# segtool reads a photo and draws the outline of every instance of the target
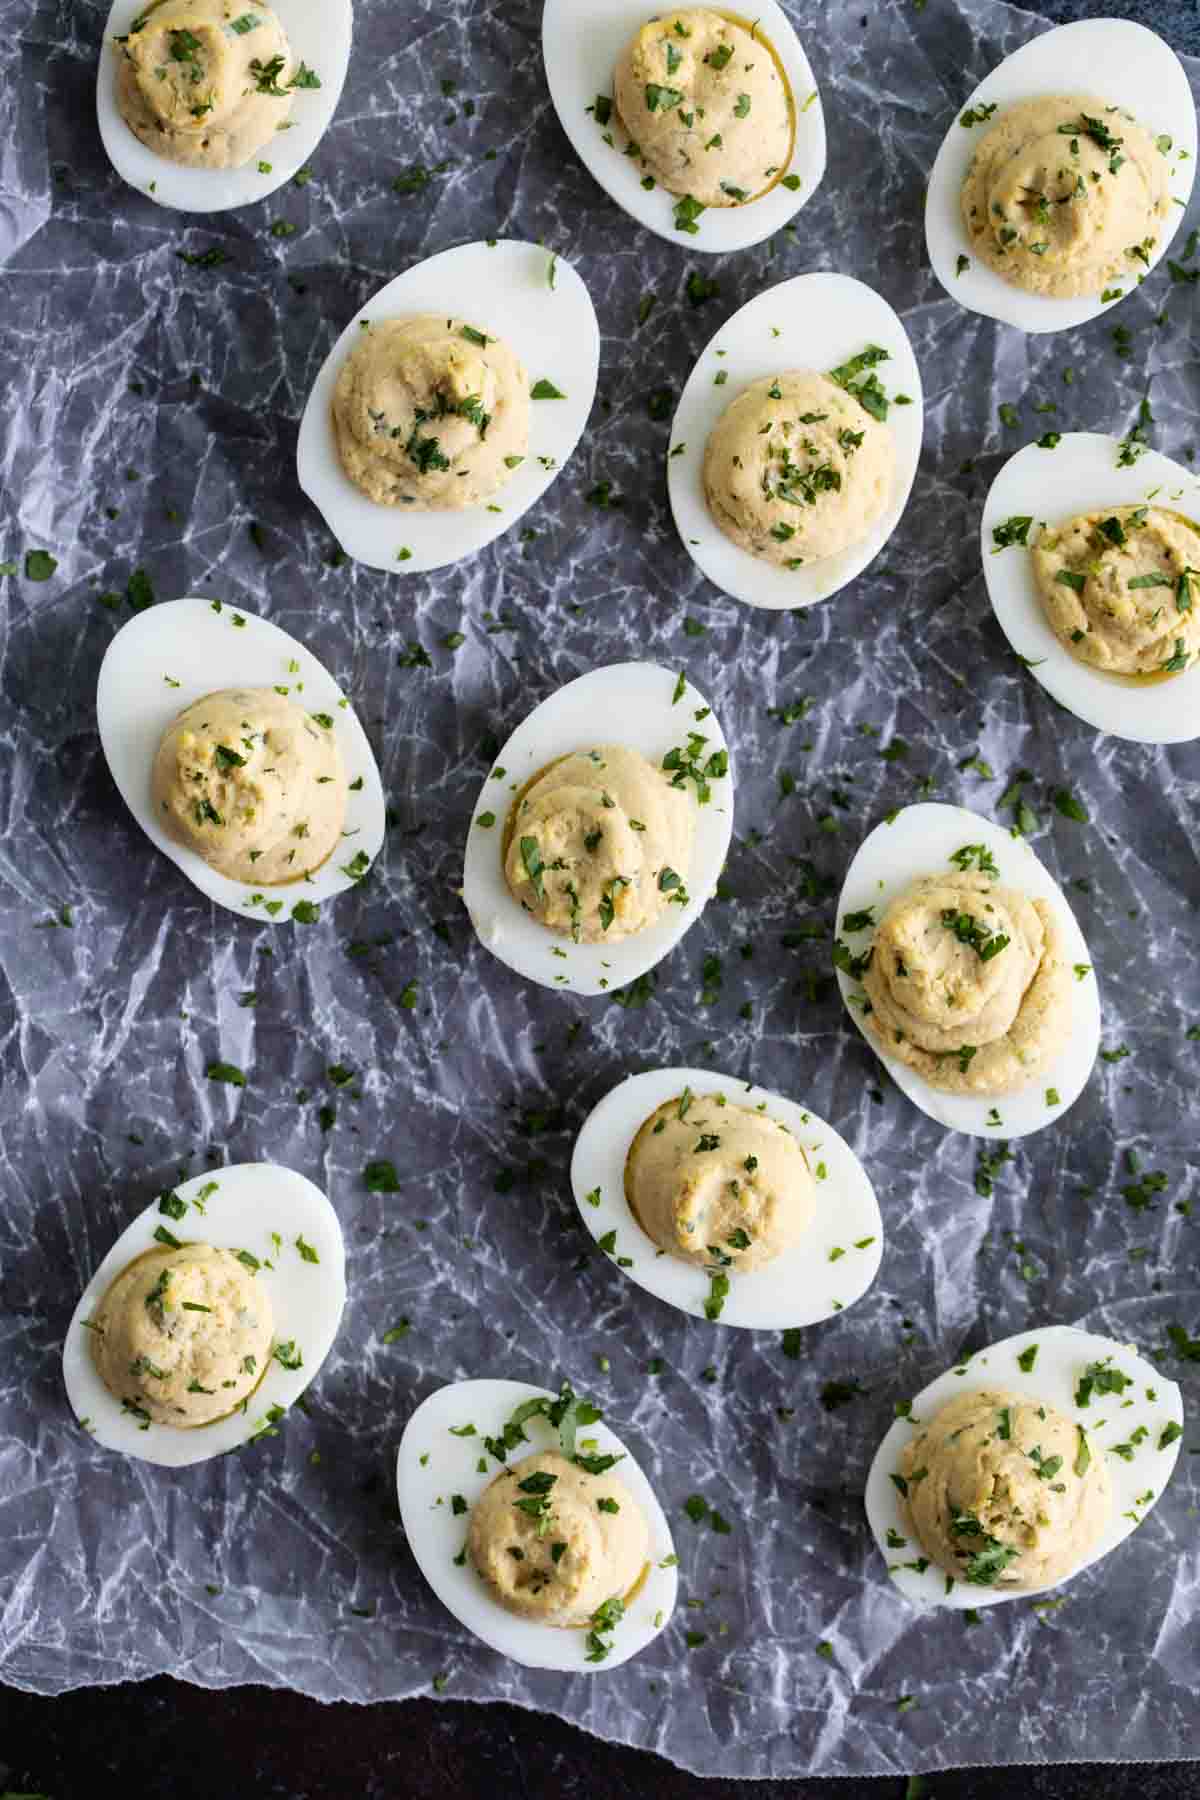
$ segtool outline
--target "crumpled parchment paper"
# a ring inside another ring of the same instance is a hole
[[[1039,1321],[1079,1321],[1138,1343],[1198,1397],[1195,1366],[1164,1355],[1172,1321],[1195,1332],[1196,1104],[1197,752],[1104,740],[1053,703],[1008,650],[986,602],[975,539],[981,498],[1002,456],[1046,426],[1127,429],[1149,390],[1157,445],[1179,456],[1197,430],[1197,290],[1158,271],[1116,316],[1064,337],[1028,338],[958,310],[922,265],[922,185],[940,139],[975,80],[1040,24],[995,0],[788,5],[820,78],[832,144],[828,177],[791,235],[703,268],[720,292],[697,308],[683,294],[694,256],[632,227],[569,152],[543,85],[536,0],[359,0],[350,82],[307,184],[210,223],[163,212],[117,180],[96,136],[93,90],[103,7],[2,0],[1,362],[6,404],[4,557],[44,546],[59,562],[49,581],[4,580],[0,995],[0,1675],[39,1693],[167,1671],[210,1686],[256,1681],[365,1702],[431,1691],[520,1702],[714,1775],[881,1772],[966,1763],[1194,1755],[1199,1662],[1195,1463],[1185,1454],[1167,1497],[1120,1552],[1064,1590],[1061,1605],[919,1619],[890,1587],[862,1515],[861,1481],[895,1403],[970,1348]],[[359,303],[410,261],[460,241],[507,234],[543,239],[584,273],[605,334],[600,393],[582,448],[525,525],[463,565],[423,579],[330,565],[331,539],[293,477],[297,420],[321,358]],[[1020,768],[1039,852],[1069,888],[1099,969],[1109,1050],[1070,1117],[981,1172],[976,1144],[938,1129],[891,1088],[842,1011],[828,973],[833,892],[862,833],[886,811],[927,793],[993,813]],[[687,669],[718,708],[737,753],[737,820],[726,888],[635,1005],[575,999],[521,983],[475,942],[456,894],[464,830],[494,743],[539,699],[582,669],[636,654]],[[109,780],[93,726],[95,674],[139,568],[159,598],[210,592],[264,612],[312,646],[347,684],[376,743],[395,817],[372,878],[309,928],[267,929],[213,910],[139,834]],[[926,450],[906,519],[876,566],[832,602],[792,617],[745,610],[705,585],[673,534],[649,390],[681,383],[714,327],[767,283],[824,266],[871,280],[905,316],[927,385]],[[352,1297],[334,1355],[277,1439],[177,1475],[102,1453],[73,1424],[59,1380],[60,1339],[78,1291],[123,1224],[180,1171],[257,1157],[294,1165],[330,1191],[347,1231]],[[642,1457],[675,1524],[688,1608],[651,1653],[609,1676],[531,1674],[487,1652],[442,1611],[417,1574],[395,1521],[391,1467],[404,1418],[435,1385],[484,1372],[588,1388]],[[566,1180],[571,1139],[588,1107],[628,1070],[697,1060],[810,1099],[867,1161],[890,1241],[878,1286],[788,1358],[778,1337],[704,1328],[635,1291],[580,1231]],[[723,1537],[682,1514],[696,1491],[734,1523]],[[402,1192],[368,1194],[363,1165],[394,1159]],[[244,1091],[203,1079],[218,1056],[247,1070]],[[1089,825],[1061,815],[1048,796],[1061,786],[1085,802]],[[1131,1158],[1166,1181],[1139,1211]],[[360,1071],[361,1099],[326,1082],[335,1062]],[[436,174],[407,197],[390,184],[418,164]],[[584,495],[603,479],[622,503],[599,511]],[[229,260],[207,269],[180,261],[215,245]],[[820,1397],[832,1380],[855,1391],[830,1411]]]

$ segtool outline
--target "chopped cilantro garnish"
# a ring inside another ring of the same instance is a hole
[[[386,1159],[379,1159],[370,1162],[364,1167],[363,1174],[364,1185],[369,1193],[396,1193],[400,1191],[401,1186],[394,1163]]]
[[[40,549],[26,551],[24,569],[26,579],[36,582],[44,582],[52,576],[57,568],[57,560],[47,551]]]
[[[1077,1385],[1074,1398],[1078,1407],[1085,1408],[1089,1405],[1093,1394],[1122,1394],[1126,1388],[1132,1385],[1132,1379],[1106,1362],[1095,1362],[1087,1366]]]
[[[207,1079],[239,1087],[246,1087],[246,1077],[243,1071],[232,1063],[221,1061],[212,1061],[206,1066],[205,1073]]]
[[[1003,549],[1014,545],[1027,546],[1028,540],[1028,532],[1033,522],[1032,516],[1021,515],[1011,517],[1002,524],[993,528],[993,540],[997,549]]]
[[[676,203],[674,209],[674,222],[676,229],[690,235],[697,235],[699,231],[698,220],[707,209],[705,205],[689,196],[683,196]],[[700,299],[693,298],[690,275],[688,286],[688,295],[694,305],[700,304]],[[705,294],[701,298],[711,297]]]

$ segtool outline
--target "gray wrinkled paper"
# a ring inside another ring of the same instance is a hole
[[[993,0],[788,5],[820,78],[830,133],[830,171],[790,237],[702,267],[721,291],[697,309],[683,295],[694,252],[632,227],[570,154],[544,88],[536,0],[359,0],[351,78],[308,184],[210,224],[162,212],[111,172],[96,134],[93,91],[104,7],[0,0],[0,67],[9,101],[0,160],[8,558],[42,546],[59,559],[52,580],[6,579],[3,651],[0,1338],[0,1676],[41,1694],[166,1671],[211,1687],[254,1681],[364,1702],[427,1693],[518,1701],[710,1774],[878,1773],[965,1763],[1191,1756],[1196,1746],[1197,1467],[1186,1453],[1166,1497],[1128,1544],[1039,1613],[1026,1603],[920,1620],[889,1586],[862,1513],[861,1482],[895,1404],[970,1348],[1043,1321],[1077,1321],[1137,1343],[1200,1402],[1196,1371],[1164,1349],[1172,1321],[1197,1334],[1195,1123],[1197,748],[1152,749],[1100,737],[1053,703],[1010,652],[986,602],[977,549],[978,508],[1002,456],[1047,426],[1127,430],[1149,389],[1156,446],[1180,457],[1198,429],[1197,290],[1158,272],[1115,315],[1065,337],[1029,338],[958,310],[922,265],[922,184],[941,137],[975,81],[1040,23]],[[540,236],[588,280],[604,334],[600,394],[582,447],[526,524],[461,566],[418,579],[329,565],[333,542],[294,480],[296,424],[322,357],[360,303],[413,260],[467,239]],[[1020,1145],[981,1195],[974,1142],[942,1132],[883,1080],[829,980],[831,895],[863,833],[888,810],[928,794],[992,813],[1019,768],[1040,854],[1068,887],[1099,969],[1110,1051],[1068,1119]],[[464,831],[493,747],[534,703],[586,668],[634,655],[685,669],[717,707],[736,751],[738,809],[726,891],[665,964],[644,1007],[582,1001],[523,983],[475,943],[457,894]],[[92,715],[97,665],[128,608],[99,605],[140,567],[160,599],[209,592],[265,613],[320,654],[354,697],[378,751],[395,820],[372,877],[306,929],[239,922],[207,904],[133,826],[105,770]],[[876,566],[833,601],[793,617],[749,611],[706,586],[674,536],[649,390],[681,383],[714,328],[767,283],[826,266],[871,280],[905,316],[927,387],[926,453],[905,521]],[[352,1294],[335,1353],[278,1438],[178,1475],[103,1453],[72,1422],[59,1378],[60,1341],[78,1292],[122,1226],[183,1168],[262,1158],[294,1165],[329,1191],[346,1228]],[[688,1601],[653,1651],[609,1676],[529,1674],[468,1638],[426,1590],[396,1525],[391,1472],[404,1419],[435,1385],[484,1372],[588,1388],[643,1460],[673,1521]],[[589,1107],[628,1071],[697,1060],[806,1099],[851,1140],[876,1182],[890,1240],[878,1286],[852,1313],[806,1333],[794,1360],[777,1337],[704,1327],[636,1291],[581,1230],[566,1180],[572,1137]],[[689,1523],[681,1504],[698,1491],[734,1523],[730,1537]],[[1143,1211],[1126,1202],[1133,1159],[1166,1179]],[[384,1156],[402,1173],[399,1195],[370,1195],[361,1170]],[[247,1070],[244,1092],[203,1079],[214,1057]],[[393,193],[394,176],[447,162],[418,194]],[[362,1072],[360,1100],[324,1079],[337,1061]],[[1056,787],[1086,803],[1089,826],[1054,809]],[[862,1387],[832,1412],[819,1399],[831,1380]],[[584,496],[604,479],[624,503],[599,511]],[[791,726],[768,715],[805,697],[812,708]],[[183,264],[216,244],[230,259],[218,268]]]

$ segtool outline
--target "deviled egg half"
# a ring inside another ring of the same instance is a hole
[[[588,289],[570,264],[549,250],[529,243],[502,240],[467,244],[417,263],[378,292],[344,329],[313,385],[300,425],[297,455],[298,479],[347,554],[376,569],[412,574],[439,568],[474,553],[511,528],[549,487],[576,447],[595,399],[600,335]]]
[[[167,1467],[190,1466],[276,1431],[280,1419],[313,1381],[335,1340],[346,1298],[344,1241],[337,1216],[321,1190],[290,1169],[268,1164],[236,1164],[188,1180],[163,1194],[127,1227],[88,1283],[70,1322],[62,1356],[67,1397],[82,1427],[106,1447]]]
[[[397,1491],[403,1531],[422,1574],[444,1606],[484,1644],[526,1666],[581,1674],[614,1668],[646,1648],[669,1623],[677,1597],[676,1559],[667,1520],[646,1477],[625,1445],[603,1424],[601,1413],[564,1383],[557,1394],[516,1381],[478,1378],[443,1387],[421,1403],[404,1430],[397,1458]]]
[[[777,1330],[810,1325],[843,1311],[862,1297],[877,1276],[883,1249],[883,1224],[873,1189],[859,1158],[831,1126],[793,1100],[728,1076],[690,1068],[667,1068],[625,1079],[593,1109],[580,1131],[572,1157],[571,1185],[580,1214],[596,1243],[639,1287],[694,1317],[752,1329]]]
[[[1056,332],[1087,322],[1128,294],[1165,255],[1190,199],[1197,149],[1197,120],[1188,79],[1175,53],[1154,32],[1127,19],[1084,20],[1045,31],[1005,59],[970,95],[952,123],[933,166],[926,199],[926,243],[932,267],[947,292],[968,309],[1032,333]]]
[[[116,0],[108,19],[98,71],[97,106],[101,138],[118,175],[164,207],[195,213],[213,213],[257,202],[289,181],[314,154],[334,115],[348,70],[352,31],[351,0],[126,0]]]
[[[964,808],[926,802],[900,810],[870,833],[850,864],[838,903],[834,959],[843,999],[851,1016],[902,1091],[923,1111],[949,1128],[977,1136],[1014,1139],[1056,1122],[1077,1099],[1091,1073],[1100,1045],[1100,1009],[1097,982],[1088,948],[1063,892],[1025,840]]]
[[[904,326],[889,304],[865,284],[845,275],[822,272],[798,276],[756,296],[721,327],[698,359],[681,395],[672,428],[667,463],[669,497],[679,536],[703,574],[723,591],[754,606],[777,609],[805,607],[836,594],[875,559],[900,521],[915,477],[922,443],[923,403],[920,375]]]
[[[793,28],[776,0],[763,0],[750,18],[721,9],[687,6],[655,11],[645,0],[547,0],[543,16],[543,52],[549,90],[563,129],[586,168],[613,199],[640,224],[691,252],[722,253],[744,249],[780,230],[814,194],[826,169],[826,137],[821,102],[811,67]]]
[[[383,844],[386,811],[380,774],[365,733],[338,684],[310,652],[277,626],[227,602],[192,597],[154,606],[132,618],[112,640],[100,668],[96,718],[104,755],[121,796],[143,831],[207,897],[241,916],[264,921],[315,923],[322,904],[365,878]]]
[[[975,1608],[1034,1595],[1061,1584],[1111,1552],[1141,1524],[1164,1490],[1177,1460],[1183,1424],[1181,1390],[1126,1344],[1061,1324],[1013,1336],[964,1359],[915,1396],[884,1438],[867,1477],[866,1508],[871,1528],[895,1585],[916,1605]]]
[[[462,893],[474,927],[486,947],[521,976],[590,997],[625,985],[652,969],[679,941],[714,892],[728,852],[734,811],[734,775],[727,742],[712,709],[684,675],[650,663],[623,663],[581,675],[540,704],[507,740],[481,790],[467,836]]]
[[[1014,454],[998,472],[984,505],[980,547],[989,597],[1001,627],[1026,666],[1059,703],[1099,730],[1137,742],[1168,743],[1200,738],[1200,482],[1195,473],[1128,437],[1120,442],[1101,433],[1063,433],[1052,451],[1035,442]]]

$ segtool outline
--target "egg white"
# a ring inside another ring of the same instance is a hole
[[[727,776],[711,781],[712,798],[706,806],[696,805],[694,783],[687,786],[696,825],[685,886],[691,898],[685,906],[669,906],[658,923],[615,943],[577,944],[549,930],[524,911],[506,886],[501,856],[502,833],[515,793],[536,773],[564,754],[611,742],[640,753],[657,768],[670,748],[684,745],[690,730],[706,736],[706,757],[729,748],[715,713],[698,720],[708,702],[689,681],[678,702],[673,701],[678,674],[652,663],[620,663],[597,669],[575,679],[537,706],[504,744],[477,800],[467,838],[462,895],[475,929],[486,948],[520,975],[547,986],[591,997],[624,986],[655,966],[681,940],[714,892],[729,850],[734,812],[734,767],[731,755]],[[489,828],[478,821],[489,812],[496,820]]]
[[[546,0],[543,18],[543,54],[550,95],[566,135],[586,168],[612,199],[638,223],[692,253],[720,254],[750,248],[784,227],[816,192],[826,168],[826,135],[822,104],[813,72],[796,33],[776,0],[760,0],[746,16],[714,8],[740,23],[758,25],[785,71],[796,108],[794,150],[787,172],[802,179],[797,191],[778,183],[760,198],[739,206],[707,209],[699,220],[696,235],[682,233],[673,225],[677,196],[662,187],[643,189],[644,165],[625,154],[626,137],[615,110],[608,127],[598,125],[592,111],[597,96],[612,97],[615,65],[632,35],[659,12],[648,0]],[[604,142],[605,131],[614,139],[611,145]]]
[[[114,42],[145,9],[146,0],[115,0],[106,25],[99,61],[97,89],[98,122],[105,149],[119,176],[164,208],[194,213],[214,213],[256,203],[286,184],[313,155],[333,119],[347,75],[352,37],[352,0],[269,0],[286,33],[295,58],[306,62],[322,80],[320,89],[296,89],[289,117],[293,123],[239,169],[187,168],[153,152],[136,137],[119,112],[115,95],[119,50]],[[258,172],[259,160],[271,163],[270,173]]]
[[[345,551],[356,560],[377,569],[410,575],[440,568],[470,556],[509,530],[548,489],[571,456],[587,422],[595,396],[599,362],[599,329],[588,289],[571,264],[543,247],[513,240],[470,243],[418,262],[375,294],[344,329],[314,382],[300,425],[297,453],[298,480]],[[503,339],[528,371],[531,388],[542,378],[550,381],[566,396],[559,400],[531,400],[530,446],[526,459],[490,501],[462,511],[423,511],[374,503],[346,475],[338,453],[332,417],[333,392],[341,368],[360,337],[361,324],[424,314],[462,317],[490,337]]]
[[[164,1467],[185,1468],[235,1449],[272,1424],[266,1417],[269,1407],[290,1408],[314,1380],[336,1337],[346,1298],[344,1242],[338,1218],[326,1196],[302,1175],[279,1165],[246,1163],[216,1168],[170,1189],[189,1206],[186,1216],[177,1220],[163,1213],[156,1200],[125,1229],[88,1283],[73,1314],[63,1347],[63,1374],[69,1402],[80,1423],[100,1445]],[[104,1385],[95,1369],[86,1321],[93,1317],[111,1283],[131,1261],[157,1246],[153,1233],[163,1226],[179,1240],[250,1252],[263,1265],[254,1277],[267,1290],[273,1309],[275,1343],[294,1342],[304,1361],[300,1370],[286,1370],[273,1358],[246,1408],[204,1427],[182,1429],[151,1422],[144,1430]],[[299,1236],[318,1254],[319,1262],[306,1261],[296,1246]],[[283,1241],[280,1249],[273,1243],[272,1232]]]
[[[1031,444],[1016,452],[1000,469],[987,495],[981,522],[981,553],[989,600],[1010,643],[1055,700],[1096,729],[1134,742],[1177,743],[1200,737],[1200,661],[1168,680],[1133,685],[1082,663],[1057,639],[1048,622],[1036,587],[1031,549],[1015,545],[997,551],[992,531],[1012,516],[1032,516],[1028,539],[1031,548],[1042,524],[1061,525],[1073,516],[1099,508],[1152,504],[1184,514],[1200,527],[1200,477],[1155,451],[1145,451],[1131,467],[1118,467],[1118,440],[1098,433],[1066,433],[1052,452]]]
[[[788,1127],[802,1148],[815,1178],[816,1212],[801,1240],[764,1268],[741,1274],[729,1269],[730,1289],[718,1321],[721,1325],[772,1331],[812,1325],[850,1307],[866,1293],[877,1275],[883,1253],[883,1225],[876,1197],[863,1165],[843,1138],[810,1110],[781,1095],[710,1070],[668,1068],[626,1078],[597,1104],[582,1126],[572,1156],[571,1183],[579,1213],[594,1241],[616,1230],[614,1259],[630,1259],[621,1272],[653,1296],[703,1321],[710,1283],[705,1271],[662,1252],[640,1227],[626,1200],[623,1174],[635,1133],[659,1106],[690,1088],[697,1102],[710,1095],[723,1095],[729,1105],[759,1108]]]
[[[484,1436],[498,1436],[517,1406],[534,1397],[558,1398],[550,1391],[512,1380],[477,1379],[453,1383],[435,1392],[419,1406],[404,1429],[397,1457],[397,1495],[404,1533],[420,1571],[440,1601],[466,1628],[491,1648],[525,1666],[587,1675],[613,1669],[644,1650],[669,1623],[677,1599],[677,1567],[661,1565],[675,1554],[670,1529],[653,1489],[626,1445],[601,1421],[583,1428],[583,1436],[596,1442],[598,1453],[624,1456],[612,1473],[626,1485],[646,1516],[649,1529],[649,1571],[613,1635],[611,1652],[601,1664],[585,1662],[585,1630],[552,1626],[517,1617],[498,1603],[469,1562],[454,1564],[465,1544],[471,1508],[504,1466],[484,1450]],[[510,1453],[510,1465],[533,1453],[558,1449],[558,1435],[544,1418],[534,1417],[523,1426],[529,1441]],[[467,1500],[468,1512],[455,1516],[450,1502],[455,1493]],[[476,1434],[458,1438],[451,1429],[473,1423]]]
[[[1063,932],[1067,965],[1088,964],[1092,970],[1084,979],[1071,978],[1071,1032],[1065,1048],[1028,1086],[1016,1093],[991,1097],[954,1094],[935,1088],[908,1066],[888,1057],[879,1057],[892,1079],[916,1106],[949,1129],[1002,1141],[1014,1140],[1060,1120],[1082,1092],[1096,1060],[1100,1041],[1100,1006],[1097,976],[1088,947],[1065,895],[1028,843],[981,815],[960,807],[926,802],[903,809],[869,833],[851,863],[837,905],[837,934],[857,956],[873,942],[871,930],[847,935],[842,922],[846,914],[873,907],[877,925],[891,901],[920,876],[942,872],[949,876],[959,873],[949,858],[966,843],[985,843],[999,870],[999,883],[1051,904]],[[837,979],[848,1012],[876,1055],[881,1055],[876,1041],[864,1028],[861,1005],[865,993],[860,983],[837,969]],[[1060,1094],[1058,1105],[1046,1105],[1045,1093],[1052,1088]],[[1000,1114],[1001,1123],[987,1123],[992,1109]]]
[[[855,278],[826,271],[797,276],[757,295],[720,328],[699,357],[681,395],[672,426],[667,461],[668,492],[679,536],[702,573],[724,592],[751,605],[769,609],[803,608],[835,595],[867,567],[885,546],[903,515],[917,470],[923,435],[923,398],[920,374],[908,336],[899,317],[879,294]],[[876,371],[888,395],[907,394],[912,404],[890,407],[885,428],[892,432],[896,451],[893,493],[887,511],[862,540],[837,554],[792,570],[773,565],[732,543],[710,518],[703,487],[703,462],[707,441],[722,414],[746,387],[761,378],[793,370],[830,371],[871,345],[883,347],[891,358]],[[724,370],[728,380],[716,386],[715,377]]]
[[[864,1497],[869,1523],[896,1587],[920,1607],[977,1608],[1035,1596],[1062,1582],[1035,1589],[998,1589],[956,1581],[947,1594],[945,1571],[933,1563],[922,1572],[902,1565],[923,1558],[921,1546],[902,1517],[899,1492],[890,1478],[899,1469],[902,1450],[939,1409],[962,1392],[985,1386],[1000,1387],[1052,1406],[1086,1429],[1092,1456],[1104,1455],[1112,1486],[1112,1507],[1105,1533],[1073,1576],[1109,1554],[1137,1528],[1164,1490],[1179,1457],[1180,1439],[1159,1451],[1157,1442],[1165,1425],[1184,1422],[1181,1389],[1131,1349],[1114,1340],[1066,1325],[1022,1332],[973,1355],[929,1384],[911,1402],[915,1420],[899,1418],[883,1439],[870,1468]],[[1122,1395],[1094,1393],[1086,1409],[1075,1405],[1076,1386],[1089,1364],[1108,1359],[1136,1384]],[[1141,1425],[1150,1435],[1135,1448],[1132,1462],[1110,1454],[1112,1445],[1125,1443]],[[1019,1367],[1017,1356],[1033,1344],[1039,1348],[1034,1368],[1027,1374]],[[885,1538],[889,1529],[906,1538],[905,1548],[889,1547]],[[1142,1505],[1135,1504],[1150,1490],[1154,1498]]]
[[[97,684],[97,723],[104,755],[121,796],[144,833],[209,899],[246,919],[285,923],[298,902],[324,903],[357,883],[344,869],[361,850],[374,862],[384,842],[385,805],[381,778],[365,732],[334,679],[307,649],[275,625],[231,603],[191,597],[150,607],[123,626],[106,651]],[[309,712],[325,712],[333,719],[348,783],[362,778],[361,790],[348,792],[342,845],[308,880],[256,890],[217,871],[195,853],[167,836],[156,819],[151,794],[152,765],[162,736],[176,715],[195,699],[229,688],[290,686],[290,698]]]
[[[1014,52],[961,101],[933,166],[927,190],[925,218],[926,244],[931,266],[946,291],[967,309],[1034,334],[1061,331],[1089,321],[1120,301],[1102,302],[1098,296],[1060,298],[1029,293],[1008,283],[977,256],[961,216],[960,195],[974,148],[1003,112],[1016,104],[1045,95],[1096,94],[1131,113],[1152,138],[1164,133],[1174,140],[1167,159],[1173,204],[1150,260],[1151,269],[1163,258],[1182,220],[1194,179],[1197,150],[1197,119],[1187,75],[1171,48],[1150,29],[1128,20],[1102,17],[1051,28]],[[965,128],[960,122],[964,112],[981,104],[995,103],[998,111],[986,122]],[[1122,297],[1150,272],[1142,266],[1121,283]],[[958,274],[958,257],[968,257],[971,267]]]

